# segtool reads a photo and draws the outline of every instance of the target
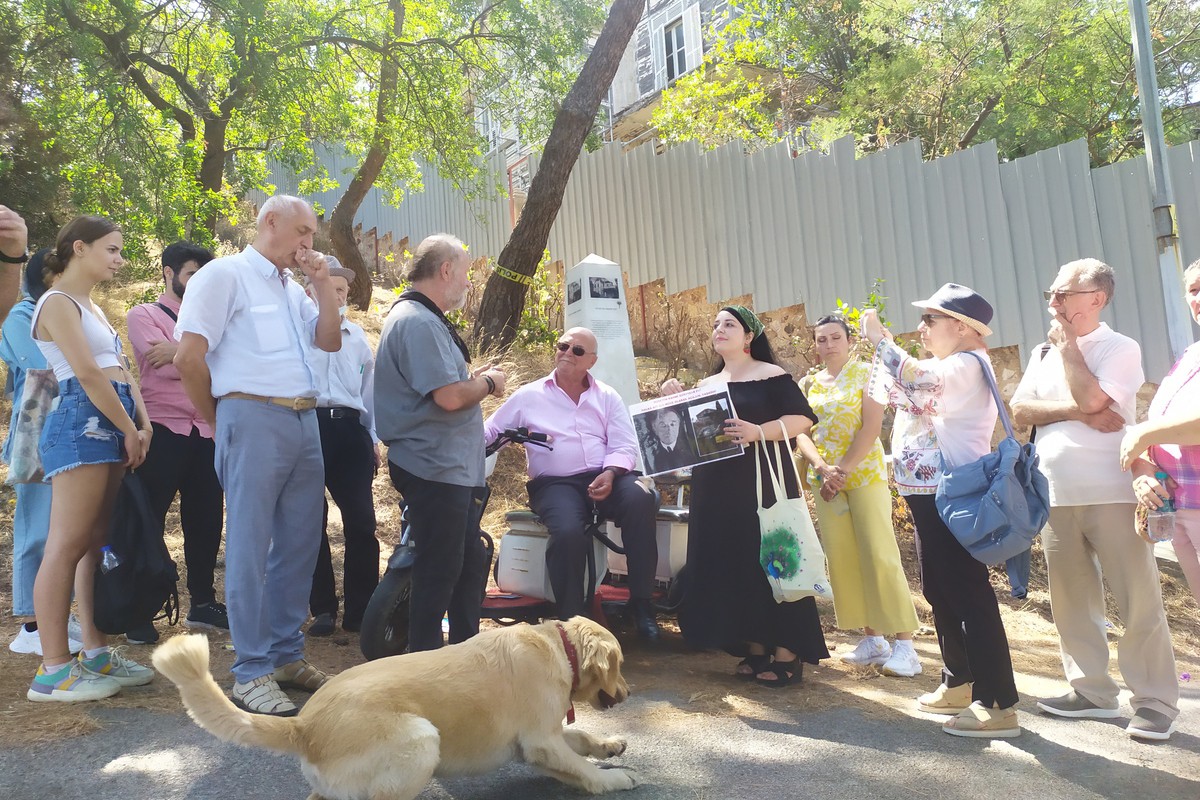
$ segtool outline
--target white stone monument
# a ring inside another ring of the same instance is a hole
[[[593,331],[598,343],[598,360],[591,372],[618,391],[627,406],[640,402],[635,361],[622,273],[618,264],[591,253],[580,262],[566,271],[566,293],[565,328],[585,327]]]

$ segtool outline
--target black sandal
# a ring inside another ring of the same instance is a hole
[[[762,654],[752,654],[743,659],[738,663],[734,674],[737,679],[750,681],[756,679],[758,674],[765,671],[770,668],[771,662],[771,655],[764,653]],[[749,671],[743,672],[742,667],[747,667]]]
[[[803,664],[798,657],[788,661],[775,661],[768,667],[755,675],[755,680],[758,684],[774,688],[781,688],[789,685],[794,682],[798,683],[802,680]],[[774,675],[775,679],[764,679],[761,675],[770,674]]]

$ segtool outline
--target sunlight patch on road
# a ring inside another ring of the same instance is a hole
[[[102,768],[102,772],[107,774],[134,773],[175,776],[185,773],[187,769],[184,755],[176,750],[164,750],[158,752],[135,755],[125,755],[112,760]]]

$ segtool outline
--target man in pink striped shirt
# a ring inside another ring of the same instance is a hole
[[[650,601],[657,561],[655,528],[656,500],[652,492],[636,480],[638,444],[630,415],[618,392],[588,373],[597,360],[597,340],[587,328],[572,328],[557,343],[553,373],[519,388],[485,423],[485,439],[490,442],[507,428],[524,427],[553,436],[553,451],[527,446],[530,505],[551,534],[546,559],[560,619],[585,613],[585,583],[586,555],[591,543],[586,528],[593,507],[620,527],[628,559],[631,612],[640,637],[656,640],[658,631]]]

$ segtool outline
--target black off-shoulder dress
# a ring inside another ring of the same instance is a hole
[[[692,474],[687,567],[688,575],[679,620],[685,642],[697,648],[722,648],[736,655],[745,655],[745,642],[762,643],[768,650],[780,646],[797,654],[802,661],[814,664],[828,655],[814,598],[776,604],[767,578],[759,562],[760,535],[754,460],[761,448],[749,446],[741,456],[694,467]],[[730,393],[738,418],[763,425],[786,415],[802,415],[816,421],[816,415],[790,374],[760,380],[728,383]],[[767,479],[765,457],[762,464],[765,504],[771,505],[774,495]],[[794,472],[783,470],[791,496],[796,496]],[[786,447],[782,442],[768,442],[768,447]]]

